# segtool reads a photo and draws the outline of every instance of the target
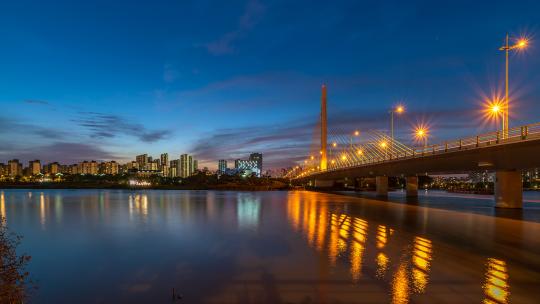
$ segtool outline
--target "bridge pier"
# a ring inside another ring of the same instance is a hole
[[[406,179],[406,196],[409,197],[417,197],[418,195],[418,177],[416,176],[407,176]]]
[[[522,199],[523,192],[522,183],[521,172],[516,170],[500,170],[495,172],[495,207],[500,208],[523,208],[523,197]]]
[[[377,196],[387,196],[388,194],[388,176],[376,176],[376,192]]]
[[[334,186],[334,180],[319,180],[315,179],[313,183],[314,187],[319,188],[330,188]]]

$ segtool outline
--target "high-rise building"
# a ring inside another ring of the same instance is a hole
[[[144,154],[136,156],[136,161],[138,164],[138,169],[142,170],[145,169],[148,162],[148,156],[147,154]]]
[[[191,155],[186,154],[182,154],[181,156],[180,154],[180,165],[179,176],[183,178],[185,178],[191,176],[193,172],[193,160]]]
[[[162,176],[167,177],[169,176],[169,165],[163,164],[161,166]]]
[[[4,176],[9,174],[8,173],[7,167],[4,163],[0,163],[0,176]]]
[[[80,163],[79,162],[78,170],[77,170],[79,174],[86,174],[97,175],[98,173],[98,164],[96,161],[92,160],[93,161],[84,161]]]
[[[227,161],[222,159],[218,161],[218,169],[219,173],[224,174],[226,172],[227,168]]]
[[[172,160],[170,161],[169,176],[172,177],[178,177],[179,175],[180,162],[177,158],[176,160]]]
[[[22,168],[22,164],[20,163],[18,159],[8,160],[8,172],[9,176],[13,177],[17,176],[21,176],[23,172]]]
[[[57,162],[52,162],[54,163],[50,163],[44,166],[43,169],[44,173],[50,175],[54,175],[58,173],[60,173],[61,167],[60,169],[60,164]]]
[[[260,177],[263,171],[263,158],[262,153],[253,153],[251,154],[250,155],[249,160],[257,162],[257,166],[259,170],[260,174],[257,176]]]
[[[235,162],[235,169],[239,169],[239,165],[242,160],[240,159],[236,159]]]
[[[169,160],[168,153],[164,153],[160,155],[160,161],[162,166],[168,166],[169,164]]]
[[[102,174],[113,175],[117,175],[119,172],[119,166],[117,162],[115,161],[110,161],[108,162],[104,162],[99,164],[99,173]]]
[[[196,172],[198,171],[198,160],[194,159],[193,160],[193,169],[191,173],[192,175]]]
[[[127,170],[130,170],[139,169],[139,163],[136,161],[130,161],[132,162],[128,162],[126,165]]]
[[[40,160],[34,160],[29,162],[28,174],[32,176],[36,175],[41,173],[41,165]]]

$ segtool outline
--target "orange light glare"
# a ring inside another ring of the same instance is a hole
[[[405,109],[404,108],[402,105],[398,105],[395,110],[395,112],[399,114],[403,113]]]
[[[518,48],[523,48],[527,47],[528,43],[528,41],[529,40],[522,38],[518,40],[517,45]]]
[[[331,144],[333,145],[331,146],[336,147],[337,145],[337,143],[335,142]]]
[[[415,137],[418,139],[423,139],[428,136],[428,131],[427,127],[423,126],[417,126],[415,130]]]
[[[359,131],[355,131],[354,134],[355,136],[359,136],[360,132]]]

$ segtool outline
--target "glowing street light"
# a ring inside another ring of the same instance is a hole
[[[335,142],[333,142],[332,145],[332,147],[337,147],[337,143]]]
[[[500,113],[501,109],[501,107],[499,105],[495,104],[496,105],[492,105],[490,109],[491,113],[496,114],[494,115],[498,115]]]
[[[503,132],[503,138],[506,138],[508,134],[509,124],[509,50],[521,50],[526,48],[529,43],[528,39],[524,38],[520,38],[515,45],[509,45],[509,36],[507,33],[505,45],[498,49],[505,52],[505,69],[506,67],[505,76],[505,94],[504,113],[502,122]]]
[[[427,147],[427,143],[428,135],[429,130],[424,126],[417,126],[415,130],[415,137],[417,140],[424,141],[424,147]]]

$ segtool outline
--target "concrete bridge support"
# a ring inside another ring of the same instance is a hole
[[[334,181],[332,180],[314,180],[313,185],[318,188],[329,188],[334,186]]]
[[[495,178],[495,207],[502,208],[523,208],[523,200],[522,196],[523,194],[521,172],[516,170],[502,170],[496,171]]]
[[[409,197],[417,197],[418,195],[418,177],[416,176],[407,176],[406,179],[406,196]]]
[[[376,192],[377,196],[387,196],[388,194],[388,176],[376,176]]]

